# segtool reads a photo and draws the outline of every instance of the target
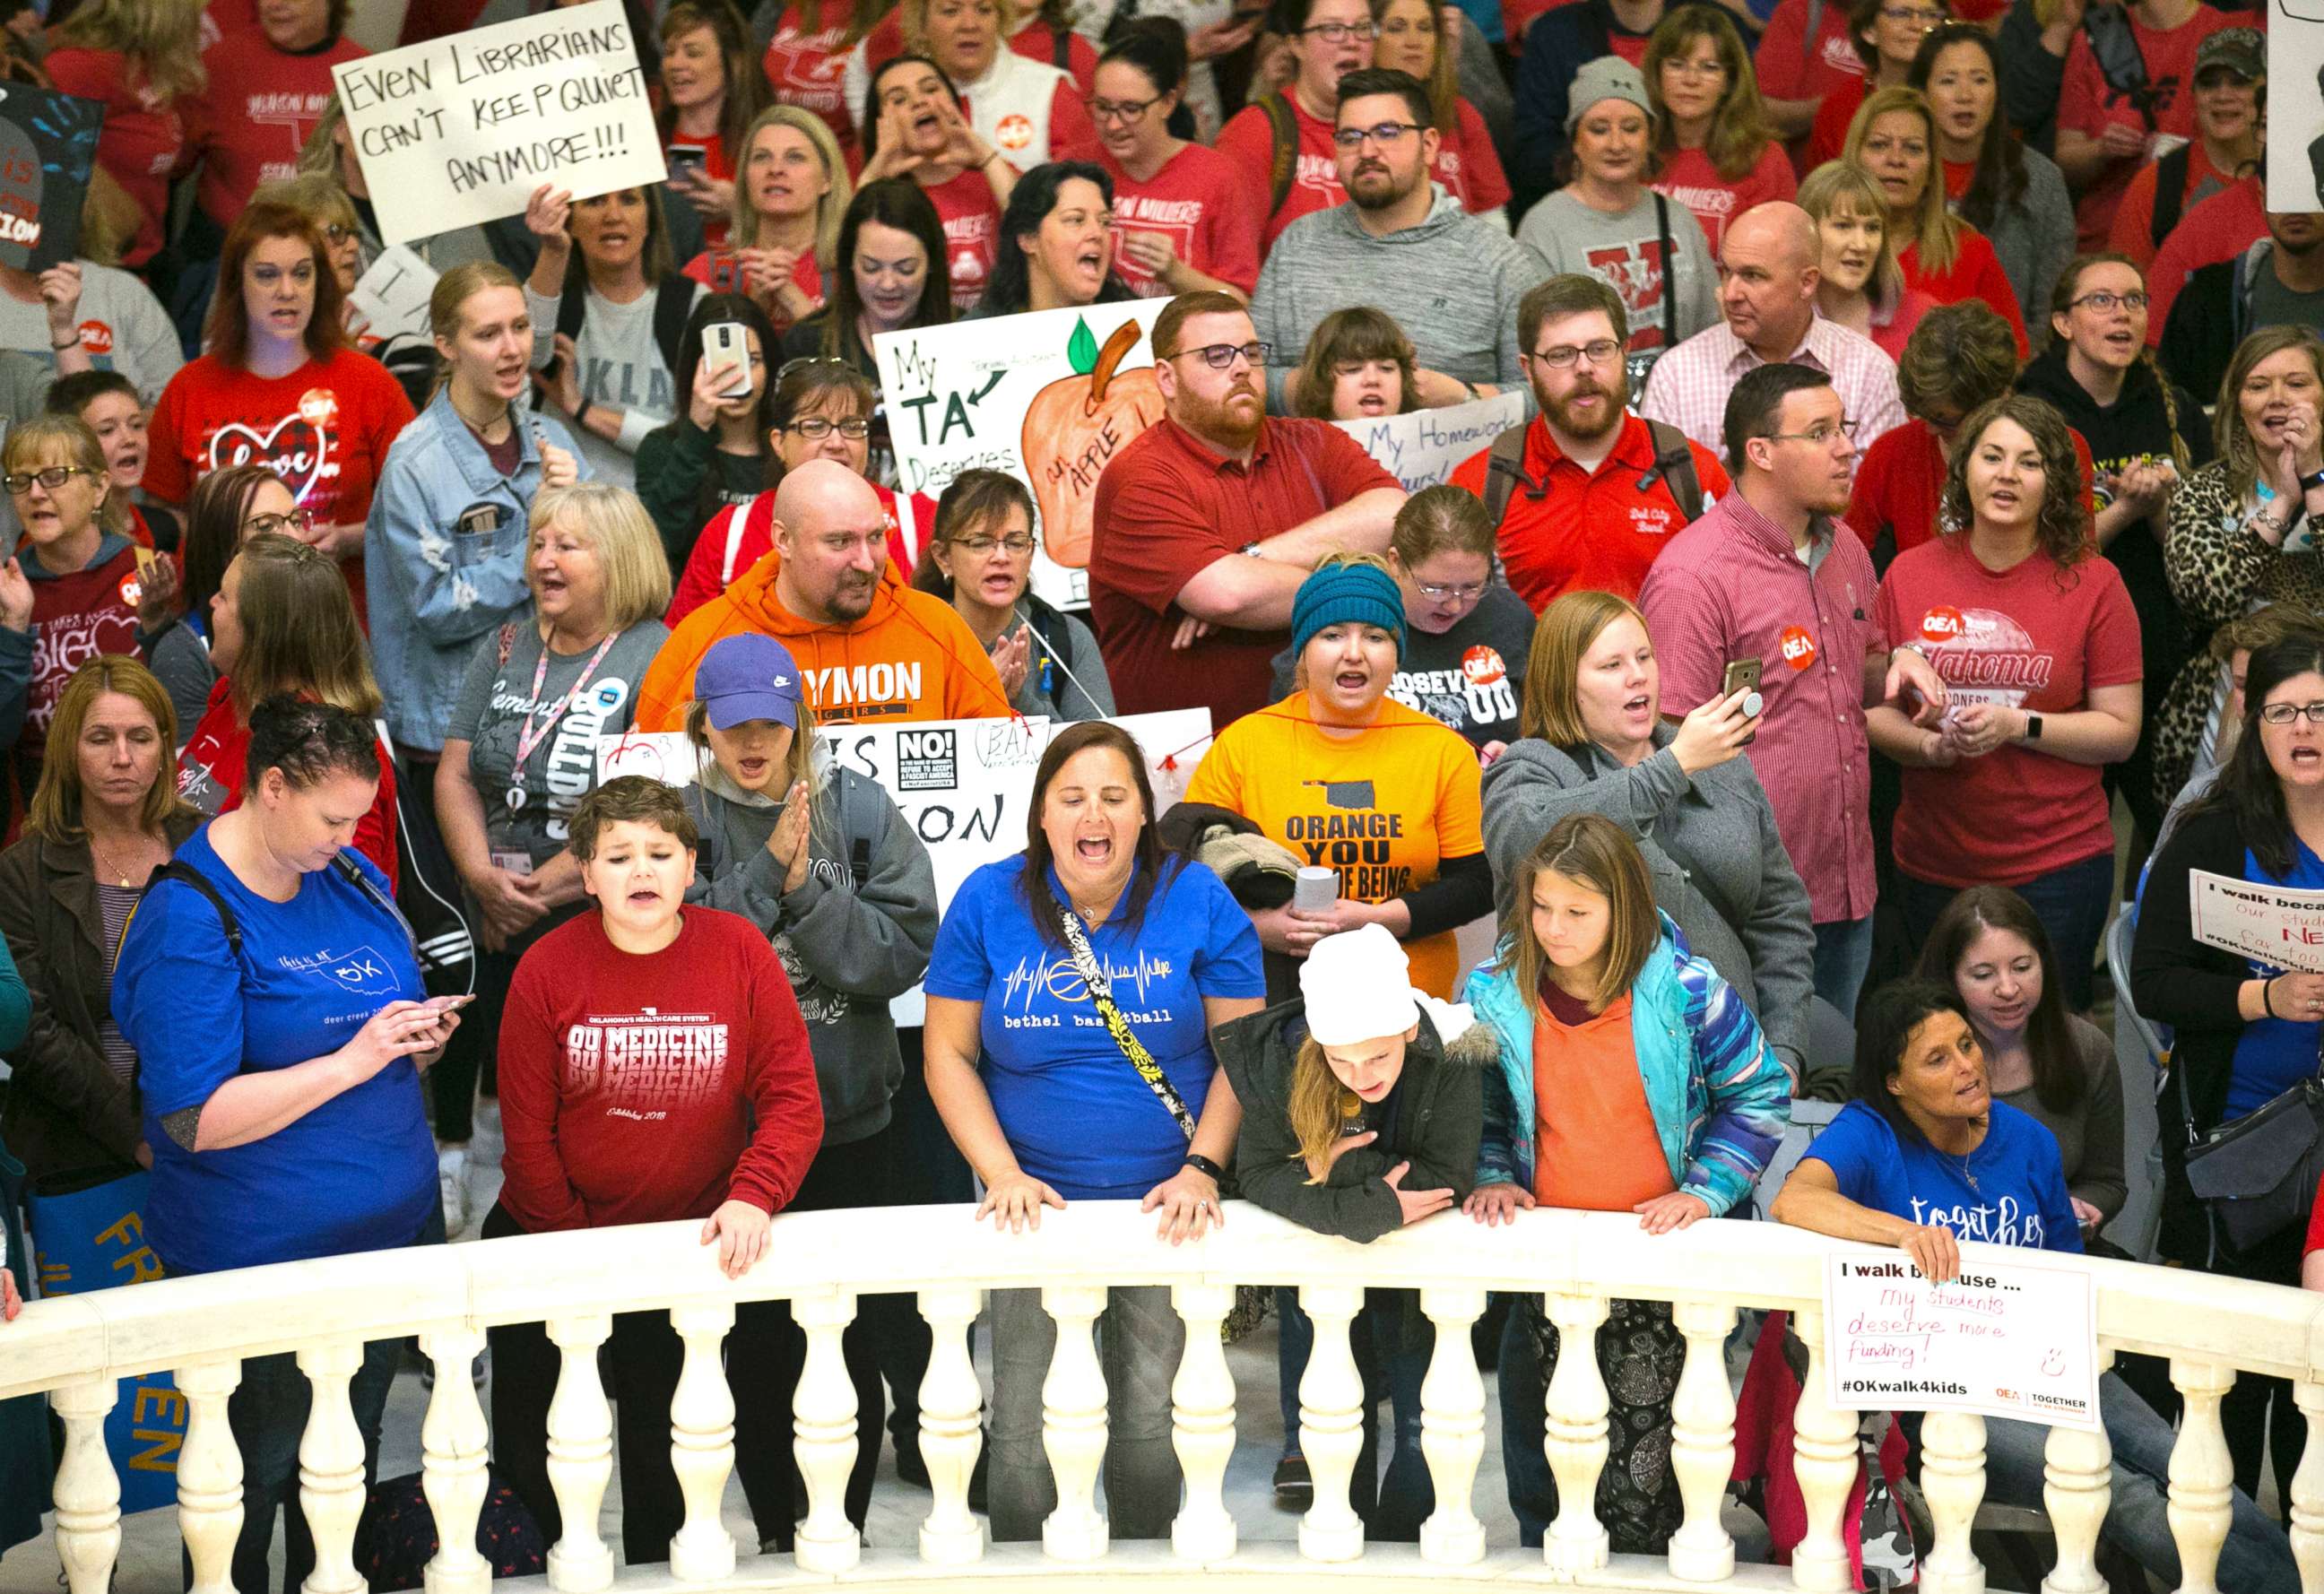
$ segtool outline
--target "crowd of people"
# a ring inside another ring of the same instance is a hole
[[[417,243],[435,276],[426,336],[378,335],[351,306],[383,240],[332,65],[358,58],[346,0],[60,0],[0,51],[0,73],[106,102],[77,258],[41,272],[0,263],[0,693],[3,1141],[31,1177],[132,1180],[158,1264],[172,1276],[389,1248],[685,1218],[733,1276],[766,1257],[773,1213],[949,1201],[1011,1230],[1082,1200],[1138,1200],[1173,1243],[1199,1242],[1232,1196],[1360,1243],[1421,1221],[1500,1224],[1537,1205],[1635,1213],[1646,1239],[1748,1212],[1796,1099],[1846,1102],[1772,1198],[1772,1219],[1959,1270],[1960,1240],[2116,1254],[2290,1285],[2324,1231],[2225,1224],[2189,1179],[2189,1147],[2314,1074],[2324,981],[2198,939],[2190,875],[2324,889],[2324,215],[2264,208],[2265,17],[2192,0],[626,0],[670,175],[647,189],[534,191],[521,213]],[[1096,479],[1085,613],[1033,593],[1041,510],[1006,469],[904,486],[872,346],[883,333],[1139,299],[1163,412]],[[832,725],[1010,717],[1047,720],[1022,851],[977,867],[949,898],[896,793],[826,755]],[[1617,1301],[1593,1347],[1618,1412],[1597,1507],[1618,1551],[1659,1553],[1682,1519],[1668,1440],[1685,1342],[1665,1305]],[[1102,1315],[1112,1534],[1167,1535],[1178,1499],[1169,1394],[1185,1330],[1163,1291],[1129,1288]],[[1418,1412],[1434,1330],[1408,1297],[1374,1291],[1353,1327],[1368,1397],[1353,1505],[1375,1538],[1415,1538],[1432,1505]],[[1055,1504],[1040,1396],[1056,1327],[1032,1290],[995,1290],[982,1506],[998,1539],[1035,1538]],[[661,1424],[684,1355],[659,1314],[618,1313],[607,1340],[630,1562],[663,1560],[684,1508]],[[736,1463],[764,1549],[792,1544],[801,1339],[782,1303],[753,1304],[734,1325]],[[235,1586],[261,1594],[278,1513],[296,1586],[314,1557],[295,1498],[307,1385],[289,1354],[249,1361],[229,1410],[245,1472]],[[845,1513],[862,1526],[884,1442],[911,1486],[930,1333],[908,1296],[867,1297],[843,1341],[858,1415]],[[2237,1489],[2220,1576],[2240,1590],[2298,1586],[2285,1532],[2254,1503],[2302,1451],[2291,1386],[2249,1377],[2223,1411]],[[2171,1385],[2129,1357],[2100,1390],[2115,1462],[2106,1542],[2167,1579]],[[1494,1319],[1510,1504],[1531,1543],[1558,1509],[1539,1435],[1561,1336],[1535,1296]],[[494,1462],[549,1539],[560,1520],[544,1446],[559,1354],[538,1324],[491,1331]],[[2111,1230],[2144,1162],[2102,1009],[2106,991],[2171,1033],[2159,1236]],[[1413,493],[1343,425],[1508,395],[1523,419]],[[1167,811],[1126,714],[1204,709],[1213,733]],[[1295,1400],[1314,1328],[1281,1294],[1282,1500],[1308,1497]],[[1988,1424],[1988,1493],[2041,1502],[2042,1431]],[[634,732],[682,738],[694,779],[600,778],[599,749]],[[546,0],[410,0],[406,43],[549,7]],[[350,1392],[374,1456],[398,1346],[377,1343]]]

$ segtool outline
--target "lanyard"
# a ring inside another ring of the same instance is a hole
[[[611,631],[601,642],[572,686],[543,721],[529,716],[520,730],[506,803],[512,812],[521,809],[524,800],[522,765],[576,702],[620,633]],[[528,699],[537,705],[544,685],[549,649],[544,638]]]

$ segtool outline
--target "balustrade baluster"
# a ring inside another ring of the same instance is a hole
[[[1095,1509],[1094,1493],[1109,1435],[1107,1389],[1095,1348],[1093,1323],[1107,1304],[1102,1286],[1044,1286],[1041,1303],[1056,1324],[1056,1348],[1043,1387],[1043,1442],[1057,1492],[1057,1506],[1043,1525],[1043,1544],[1047,1555],[1067,1561],[1095,1560],[1106,1554],[1109,1542],[1107,1519]]]
[[[1223,1504],[1223,1480],[1234,1445],[1235,1388],[1224,1358],[1221,1323],[1235,1300],[1233,1285],[1220,1284],[1174,1285],[1171,1298],[1185,1326],[1185,1350],[1173,1385],[1173,1442],[1185,1483],[1185,1503],[1172,1527],[1173,1550],[1181,1559],[1197,1562],[1222,1560],[1235,1553],[1238,1527]]]
[[[1545,1392],[1545,1453],[1558,1489],[1559,1507],[1544,1542],[1545,1561],[1553,1571],[1572,1578],[1606,1565],[1610,1536],[1595,1516],[1596,1487],[1609,1451],[1608,1393],[1597,1359],[1596,1333],[1610,1311],[1607,1296],[1549,1294],[1545,1310],[1561,1336],[1558,1360]]]
[[[51,1393],[51,1405],[65,1426],[65,1448],[52,1488],[57,1549],[72,1594],[106,1594],[122,1546],[120,1486],[105,1441],[104,1423],[118,1398],[118,1379],[106,1377],[60,1387]]]
[[[2043,1498],[2056,1545],[2056,1562],[2043,1581],[2041,1594],[2106,1594],[2107,1585],[2095,1566],[2096,1548],[2111,1495],[2111,1445],[2104,1432],[2053,1425],[2045,1440]],[[2099,1349],[2098,1365],[2102,1373],[2111,1363],[2112,1352]]]
[[[2294,1383],[2295,1400],[2306,1419],[2306,1437],[2301,1461],[2292,1480],[2289,1537],[2305,1590],[2324,1590],[2324,1383],[2304,1380]]]
[[[808,1495],[808,1512],[796,1532],[797,1562],[802,1571],[837,1572],[853,1569],[861,1559],[861,1541],[845,1511],[844,1488],[856,1455],[856,1396],[844,1360],[843,1333],[856,1313],[856,1298],[853,1293],[827,1288],[798,1297],[793,1302],[794,1317],[806,1334],[806,1356],[795,1400],[795,1457]]]
[[[177,1469],[180,1527],[193,1576],[188,1594],[232,1594],[231,1555],[244,1519],[242,1460],[229,1426],[228,1400],[242,1377],[239,1359],[189,1365],[175,1370],[175,1384],[188,1403],[188,1423]]]
[[[1821,1306],[1810,1306],[1795,1312],[1793,1322],[1808,1352],[1809,1367],[1794,1412],[1794,1472],[1803,1497],[1806,1529],[1792,1557],[1794,1587],[1821,1594],[1836,1594],[1855,1588],[1848,1548],[1841,1536],[1841,1520],[1849,1493],[1858,1475],[1860,1456],[1857,1413],[1831,1405],[1826,1390],[1826,1354]]]
[[[967,1331],[982,1307],[982,1292],[973,1288],[948,1287],[919,1292],[918,1308],[932,1330],[933,1351],[919,1390],[921,1456],[929,1477],[934,1504],[918,1534],[922,1560],[941,1564],[964,1565],[981,1559],[984,1546],[982,1525],[967,1506],[968,1487],[982,1444],[982,1394],[968,1348]]]
[[[598,1313],[549,1320],[544,1330],[561,1352],[560,1376],[547,1415],[547,1471],[562,1518],[561,1537],[547,1552],[546,1571],[549,1586],[563,1594],[592,1594],[610,1587],[613,1573],[613,1553],[598,1532],[599,1514],[613,1470],[612,1414],[599,1377],[597,1352],[610,1334],[610,1315]]]
[[[1471,1337],[1471,1327],[1485,1308],[1485,1292],[1472,1287],[1423,1288],[1419,1304],[1434,1327],[1434,1345],[1422,1388],[1422,1451],[1430,1470],[1435,1508],[1418,1531],[1422,1559],[1437,1565],[1467,1565],[1481,1561],[1486,1551],[1484,1531],[1471,1506],[1475,1478],[1484,1450],[1485,1396]]]
[[[1685,1508],[1684,1523],[1670,1542],[1669,1562],[1673,1575],[1691,1581],[1717,1582],[1730,1576],[1735,1565],[1734,1543],[1721,1524],[1720,1513],[1735,1459],[1735,1399],[1727,1373],[1725,1342],[1738,1318],[1731,1304],[1697,1301],[1675,1303],[1673,1320],[1687,1341],[1686,1359],[1674,1396],[1671,1463]]]
[[[437,1378],[422,1426],[422,1484],[437,1531],[438,1548],[423,1574],[426,1594],[486,1594],[493,1570],[476,1547],[477,1522],[488,1489],[489,1432],[471,1380],[474,1360],[485,1341],[480,1330],[456,1325],[421,1334],[420,1343],[433,1363]]]
[[[2181,1560],[2180,1594],[2218,1594],[2217,1568],[2232,1518],[2233,1469],[2220,1419],[2220,1402],[2236,1377],[2230,1365],[2172,1357],[2169,1375],[2183,1399],[2182,1418],[2170,1460],[2167,1516]]]
[[[682,1581],[708,1582],[731,1576],[736,1561],[735,1541],[721,1522],[720,1505],[734,1460],[734,1403],[723,1365],[722,1345],[736,1317],[731,1302],[711,1302],[672,1306],[669,1321],[685,1345],[682,1367],[669,1405],[671,1462],[685,1504],[685,1517],[669,1545],[670,1571]]]
[[[354,1537],[364,1501],[364,1443],[351,1406],[349,1383],[364,1359],[364,1345],[361,1341],[338,1341],[298,1350],[297,1363],[310,1383],[310,1410],[300,1447],[300,1499],[314,1544],[315,1565],[302,1585],[303,1594],[363,1594],[366,1585],[354,1565]]]
[[[1298,1529],[1301,1553],[1309,1560],[1334,1562],[1354,1561],[1362,1554],[1363,1527],[1351,1505],[1351,1485],[1362,1444],[1363,1382],[1352,1355],[1350,1328],[1364,1300],[1360,1285],[1301,1285],[1298,1302],[1313,1322],[1313,1350],[1299,1386],[1300,1450],[1309,1464],[1314,1499]]]
[[[1985,1491],[1985,1422],[1980,1414],[1932,1410],[1923,1419],[1921,1487],[1934,1525],[1934,1541],[1922,1566],[1925,1594],[1984,1594],[1986,1573],[1969,1543],[1971,1523]]]

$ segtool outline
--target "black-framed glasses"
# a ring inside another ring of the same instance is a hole
[[[1353,23],[1328,22],[1296,30],[1298,33],[1315,37],[1329,44],[1342,44],[1351,39],[1372,40],[1378,37],[1379,28],[1370,22]]]
[[[1405,136],[1421,132],[1420,124],[1400,122],[1383,122],[1367,127],[1338,129],[1333,135],[1335,144],[1343,151],[1355,151],[1368,139],[1384,147],[1399,143]]]
[[[2119,294],[2106,290],[2098,290],[2069,300],[2069,308],[2087,305],[2102,313],[2111,311],[2118,306],[2133,309],[2144,309],[2150,302],[2150,295],[2144,290],[2135,290]]]
[[[953,539],[950,545],[958,551],[973,557],[982,557],[990,555],[996,546],[1013,556],[1028,556],[1035,548],[1035,539],[1028,534],[1018,533],[996,539],[987,534]]]
[[[860,418],[852,418],[836,421],[822,417],[810,417],[793,420],[787,428],[812,441],[820,440],[828,437],[835,430],[842,436],[853,441],[867,438],[872,425],[869,420]]]
[[[1611,364],[1623,354],[1623,344],[1612,338],[1604,338],[1580,345],[1564,345],[1534,352],[1531,357],[1537,362],[1557,370],[1570,369],[1581,359],[1594,366],[1602,366]]]
[[[1255,368],[1264,365],[1274,347],[1272,342],[1254,341],[1247,344],[1214,344],[1180,351],[1168,358],[1175,359],[1199,356],[1210,369],[1222,371],[1230,369],[1238,355]]]
[[[2287,725],[2304,715],[2311,724],[2324,724],[2324,700],[2301,705],[2280,703],[2266,704],[2259,709],[2259,717],[2265,723],[2276,725]]]
[[[58,492],[75,475],[96,475],[101,473],[77,466],[54,466],[30,473],[11,473],[0,480],[10,493],[20,494],[29,492],[35,482],[51,493]]]
[[[251,535],[282,533],[295,535],[309,529],[314,524],[314,516],[304,509],[295,509],[288,513],[264,513],[253,516],[244,522],[244,530]]]
[[[1142,101],[1118,101],[1093,98],[1087,104],[1093,120],[1102,123],[1118,120],[1126,125],[1134,125],[1140,123],[1160,97],[1154,97]]]
[[[1853,442],[1858,423],[1853,419],[1845,419],[1839,422],[1821,424],[1802,433],[1791,434],[1783,433],[1765,434],[1768,440],[1803,440],[1820,447],[1830,447],[1843,438]]]

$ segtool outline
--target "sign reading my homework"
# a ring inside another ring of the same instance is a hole
[[[968,321],[874,336],[872,346],[899,475],[899,492],[939,497],[958,474],[974,467],[1003,471],[1025,482],[1035,494],[1039,523],[1031,581],[1035,593],[1056,604],[1085,607],[1096,483],[1109,461],[1164,413],[1148,335],[1167,299],[1142,299]]]
[[[828,760],[873,780],[888,793],[930,852],[939,910],[946,908],[962,883],[973,870],[1023,850],[1035,771],[1052,733],[1066,723],[1039,718],[991,718],[890,724],[825,723],[816,732]],[[1211,742],[1210,711],[1195,708],[1117,718],[1143,749],[1158,811],[1174,805]],[[696,779],[699,764],[696,750],[681,733],[608,736],[600,742],[599,779],[639,773],[681,788]],[[918,1026],[925,1013],[922,993],[917,987],[891,1004],[898,1024]]]
[[[2324,83],[2319,83],[2319,69],[2324,69],[2324,0],[2274,0],[2266,21],[2268,78],[2265,110],[2276,159],[2266,166],[2265,208],[2270,212],[2300,213],[2324,210]]]
[[[1449,482],[1455,468],[1473,455],[1490,447],[1499,434],[1526,419],[1525,394],[1519,388],[1449,408],[1422,410],[1375,419],[1336,422],[1410,493]]]
[[[2197,942],[2240,955],[2275,969],[2324,973],[2324,891],[2294,889],[2257,884],[2195,870],[2190,873],[2191,928]]]
[[[342,63],[332,71],[386,242],[402,243],[522,213],[534,189],[546,183],[584,198],[663,181],[667,173],[638,51],[620,0],[589,2]]]
[[[38,273],[77,256],[81,229],[81,216],[105,114],[99,102],[13,81],[0,85],[0,266]]]
[[[1955,1411],[2089,1429],[2098,1427],[2094,1283],[2088,1273],[2035,1263],[1988,1261],[1982,1254],[1948,1285],[1933,1285],[1901,1253],[1850,1250],[1829,1256],[1824,1284],[1827,1396],[1833,1407],[1845,1410]]]

